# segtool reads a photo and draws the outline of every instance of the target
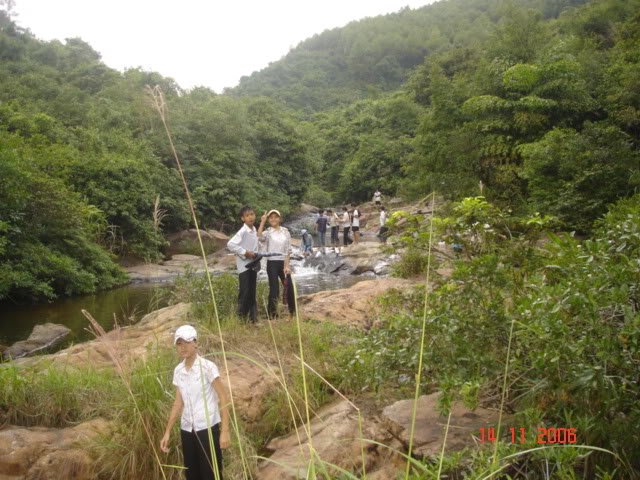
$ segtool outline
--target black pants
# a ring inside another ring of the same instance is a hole
[[[213,468],[214,463],[212,460],[208,429],[201,430],[196,432],[188,432],[181,429],[181,436],[186,477],[187,480],[222,480],[222,451],[220,447],[220,425],[219,423],[211,428],[214,445],[214,452],[219,476],[216,478]]]
[[[285,279],[284,268],[285,260],[267,260],[267,271],[269,286],[269,293],[267,310],[268,312],[269,318],[277,318],[277,305],[280,295],[280,282],[284,283]],[[295,304],[292,302],[288,302],[289,313],[293,313],[295,310]]]
[[[239,274],[239,285],[238,308],[238,314],[242,319],[247,319],[254,324],[257,320],[256,291],[257,275],[256,271],[249,269]]]
[[[349,235],[350,227],[344,227],[344,246],[347,246],[351,241],[349,237]]]
[[[386,242],[387,238],[388,227],[384,226],[383,225],[380,229],[378,236],[382,239],[383,242]]]
[[[336,227],[331,227],[331,243],[332,245],[336,245],[339,244],[339,227],[335,226]]]

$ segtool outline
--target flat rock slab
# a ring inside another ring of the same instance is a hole
[[[416,286],[416,281],[393,278],[386,278],[360,282],[349,288],[330,291],[325,291],[299,297],[298,301],[305,318],[354,326],[366,329],[371,328],[376,317],[380,310],[377,300],[379,296],[394,288],[404,290]]]
[[[110,331],[101,338],[75,345],[56,353],[35,358],[22,359],[15,361],[17,365],[30,366],[42,361],[44,365],[51,365],[62,369],[83,367],[89,365],[96,369],[115,369],[114,356],[118,359],[123,368],[130,369],[135,362],[144,360],[154,348],[160,346],[173,348],[173,336],[177,327],[190,322],[190,304],[181,303],[149,313],[137,324]],[[227,363],[234,401],[239,413],[249,424],[259,420],[266,407],[263,398],[278,385],[278,380],[250,361],[234,357],[229,357]],[[225,385],[229,385],[222,357],[208,357],[217,364]],[[272,366],[272,370],[277,373],[278,369]],[[176,364],[180,361],[176,355]]]
[[[20,341],[9,347],[4,352],[4,356],[15,359],[31,355],[58,344],[68,336],[71,331],[70,329],[62,325],[50,323],[40,325],[36,325],[27,340]]]
[[[26,428],[22,427],[8,426],[0,430],[0,479],[13,480],[59,480],[63,479],[84,480],[91,480],[96,478],[92,460],[82,447],[99,435],[106,434],[110,431],[110,423],[103,419],[95,419],[70,428],[59,429],[34,427]]]
[[[442,416],[436,408],[440,392],[419,397],[418,401],[413,448],[413,455],[420,457],[437,457],[441,453],[447,421],[447,416]],[[496,428],[498,420],[498,412],[482,408],[476,408],[473,412],[467,408],[460,402],[455,402],[453,406],[449,430],[446,443],[446,451],[457,451],[467,447],[472,447],[476,445],[473,437],[479,437],[481,428]],[[390,431],[408,447],[414,400],[402,400],[384,408],[382,415],[383,420]]]
[[[129,276],[132,282],[157,282],[168,281],[174,279],[178,276],[183,275],[189,270],[202,275],[205,271],[203,260],[201,256],[182,254],[176,254],[171,259],[159,264],[144,264],[123,268]],[[216,253],[211,254],[207,256],[207,267],[210,272],[223,272],[234,269],[236,264],[234,256],[228,255],[226,250],[221,250]]]
[[[388,464],[388,450],[367,442],[363,442],[360,438],[383,440],[391,438],[373,420],[363,419],[363,429],[361,437],[357,411],[346,401],[339,400],[320,409],[311,421],[310,428],[313,449],[323,461],[347,470],[361,470],[363,465],[363,447],[365,456],[364,462],[368,475]],[[266,448],[273,452],[268,461],[260,462],[257,480],[302,480],[307,478],[307,471],[309,464],[309,450],[307,428],[301,426],[289,435],[273,439]],[[327,465],[329,472],[335,470]]]

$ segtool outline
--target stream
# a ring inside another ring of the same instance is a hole
[[[65,325],[71,330],[71,334],[60,348],[71,343],[76,343],[92,339],[93,335],[88,330],[88,322],[82,314],[81,309],[87,310],[107,331],[114,327],[114,316],[120,326],[134,323],[150,312],[166,306],[160,294],[163,289],[171,288],[171,282],[158,283],[146,282],[144,283],[133,283],[119,288],[101,291],[94,294],[60,299],[52,302],[27,305],[0,304],[0,345],[10,345],[18,341],[26,339],[36,325],[50,322]],[[320,271],[317,267],[307,266],[305,260],[291,260],[300,295],[349,287],[360,281],[372,279],[370,275],[348,275],[328,274]],[[316,215],[310,214],[291,219],[285,224],[295,237],[299,236],[299,229],[314,226]],[[267,281],[264,267],[259,274],[259,281]]]

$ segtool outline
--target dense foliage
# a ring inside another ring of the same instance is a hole
[[[434,226],[439,239],[454,235],[464,245],[465,257],[455,261],[451,278],[441,278],[430,296],[426,317],[425,371],[421,381],[424,389],[438,388],[498,403],[502,389],[506,361],[508,366],[507,410],[518,413],[519,425],[577,428],[579,444],[601,447],[614,451],[620,458],[600,452],[581,459],[573,455],[554,459],[574,473],[591,472],[616,466],[624,478],[640,465],[638,454],[640,415],[638,374],[640,365],[640,194],[616,204],[599,223],[591,239],[581,242],[567,234],[557,236],[550,233],[541,245],[539,236],[554,220],[537,218],[515,218],[481,199],[468,199],[456,205],[449,217],[439,218]],[[343,357],[345,365],[352,372],[344,386],[355,390],[412,384],[418,361],[425,296],[423,287],[414,292],[395,292],[382,300],[388,311],[383,328],[373,330]],[[429,240],[429,224],[423,216],[396,215],[391,241],[399,247],[412,246],[418,251],[425,251]],[[533,456],[520,465],[520,473],[534,468],[526,478],[537,478],[536,469],[545,465]]]
[[[385,194],[419,197],[435,189],[453,199],[479,192],[480,181],[486,198],[519,211],[556,215],[565,228],[588,234],[596,218],[604,213],[607,205],[636,191],[640,181],[639,131],[640,25],[638,1],[604,0],[583,5],[579,2],[493,2],[480,0],[472,2],[445,1],[420,9],[353,23],[341,30],[327,32],[299,46],[285,58],[240,84],[239,91],[272,96],[303,112],[301,105],[314,105],[313,99],[303,96],[305,78],[327,71],[325,64],[297,60],[311,53],[311,44],[333,38],[336,46],[313,50],[315,58],[338,58],[351,52],[347,38],[367,38],[367,62],[380,57],[385,42],[403,29],[421,29],[421,36],[446,31],[433,49],[419,36],[412,36],[428,55],[410,74],[400,90],[387,94],[375,89],[392,89],[370,72],[360,94],[345,94],[351,103],[330,109],[332,96],[325,92],[328,103],[316,107],[325,111],[305,116],[313,134],[308,138],[318,156],[316,183],[337,201],[368,200],[377,187]],[[347,66],[312,91],[336,90],[343,82],[358,84]]]
[[[161,85],[168,100],[171,125],[196,206],[201,226],[221,228],[237,222],[238,209],[247,202],[257,208],[276,207],[287,213],[300,203],[306,189],[310,166],[303,137],[289,115],[271,100],[224,98],[202,87],[185,93],[170,79],[135,69],[121,74],[105,66],[92,48],[78,38],[65,41],[40,42],[27,31],[17,27],[5,11],[0,11],[0,177],[0,299],[27,300],[91,292],[127,281],[125,276],[113,265],[109,255],[132,255],[148,260],[158,260],[165,242],[163,234],[188,227],[191,221],[181,184],[164,132],[144,98],[144,85]],[[154,221],[154,209],[164,211],[163,222]]]

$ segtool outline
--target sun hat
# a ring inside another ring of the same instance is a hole
[[[190,342],[197,339],[197,331],[193,326],[189,325],[183,325],[176,330],[174,340],[174,344],[176,344],[178,339],[182,339],[186,341],[186,342]]]
[[[270,210],[267,214],[267,217],[269,217],[272,213],[276,213],[280,218],[281,216],[281,215],[279,211],[275,209]]]

